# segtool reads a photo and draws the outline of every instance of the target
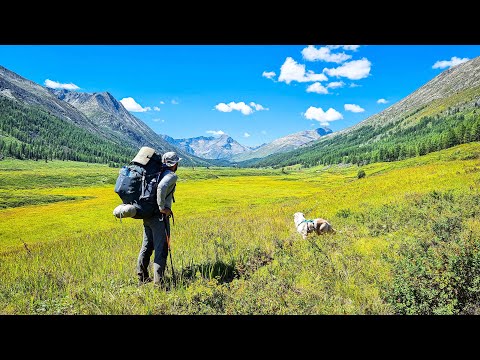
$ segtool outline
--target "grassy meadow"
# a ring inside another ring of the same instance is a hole
[[[165,273],[170,283],[167,289],[159,290],[150,283],[138,288],[135,267],[142,236],[142,221],[128,218],[118,221],[111,212],[121,201],[112,190],[119,170],[102,165],[63,161],[38,161],[2,160],[0,166],[0,314],[480,314],[480,143],[470,143],[427,155],[396,162],[370,164],[360,168],[354,165],[321,166],[312,168],[290,167],[279,169],[195,168],[180,166],[174,208],[175,219],[171,235],[175,284],[169,257]],[[328,220],[338,232],[303,240],[294,227],[293,213],[303,211],[307,219],[322,217]],[[359,169],[365,170],[365,178],[357,177]]]

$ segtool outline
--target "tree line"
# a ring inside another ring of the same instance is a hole
[[[2,157],[13,157],[18,159],[47,160],[67,160],[109,164],[110,166],[117,167],[121,164],[128,163],[135,154],[136,150],[129,147],[120,145],[96,135],[56,117],[37,107],[31,107],[0,97],[0,153]]]
[[[415,125],[409,126],[402,126],[403,118],[382,127],[375,127],[370,124],[350,133],[342,134],[330,139],[326,139],[305,149],[298,149],[287,153],[271,155],[260,161],[242,162],[242,166],[266,167],[271,166],[276,168],[300,163],[306,167],[344,163],[348,163],[360,165],[376,162],[386,162],[400,160],[426,154],[461,144],[480,140],[480,110],[473,108],[460,111],[454,109],[441,114],[421,117]]]

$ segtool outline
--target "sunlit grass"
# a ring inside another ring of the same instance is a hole
[[[433,191],[450,191],[459,195],[478,192],[480,184],[480,144],[474,143],[399,162],[372,164],[362,167],[367,177],[358,180],[358,166],[270,169],[180,168],[174,207],[175,223],[172,227],[172,256],[177,282],[167,291],[155,289],[152,284],[136,287],[135,264],[141,242],[142,221],[128,218],[121,222],[113,217],[112,209],[121,202],[112,189],[118,170],[101,165],[56,161],[52,162],[0,161],[0,191],[14,197],[31,193],[37,197],[88,197],[83,199],[5,208],[0,213],[0,313],[9,314],[338,314],[387,314],[395,311],[382,292],[393,282],[392,261],[397,258],[399,245],[429,237],[431,229],[416,218],[404,223],[401,218],[413,213],[415,204]],[[307,218],[323,217],[330,221],[338,233],[302,240],[292,223],[295,211],[303,211]],[[478,234],[479,223],[473,218],[465,221],[465,226]],[[173,281],[169,259],[165,275]],[[33,176],[35,180],[32,186],[28,179]]]

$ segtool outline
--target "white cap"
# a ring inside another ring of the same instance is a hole
[[[162,162],[166,164],[168,166],[173,166],[181,160],[183,159],[181,158],[179,158],[177,154],[174,152],[166,152],[162,157]]]

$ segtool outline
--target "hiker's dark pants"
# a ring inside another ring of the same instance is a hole
[[[153,278],[155,284],[160,284],[164,274],[166,266],[168,251],[168,245],[166,235],[166,225],[169,230],[168,225],[169,220],[166,216],[164,221],[162,216],[157,215],[147,219],[143,219],[144,230],[143,231],[143,243],[138,257],[137,266],[137,274],[140,280],[142,281],[149,277],[148,270],[151,256],[154,251]]]

